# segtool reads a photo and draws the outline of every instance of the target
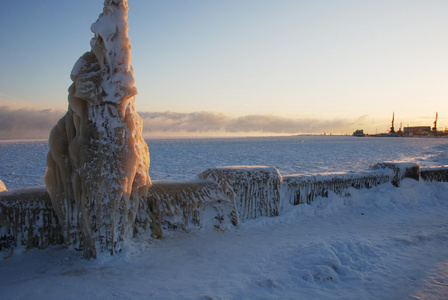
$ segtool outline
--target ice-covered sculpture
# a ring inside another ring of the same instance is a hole
[[[140,198],[146,194],[151,183],[148,173],[149,165],[149,153],[148,148],[141,135],[142,129],[141,119],[134,109],[135,96],[137,92],[134,86],[133,68],[130,64],[131,50],[128,35],[127,15],[128,7],[126,0],[105,0],[103,11],[96,22],[90,27],[95,36],[91,41],[91,51],[84,54],[75,64],[71,73],[72,84],[69,89],[67,113],[51,131],[49,141],[50,150],[47,159],[47,169],[44,181],[61,224],[66,244],[82,249],[88,257],[95,257],[101,252],[115,253],[120,251],[123,243],[132,233]]]

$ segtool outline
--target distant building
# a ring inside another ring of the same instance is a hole
[[[423,136],[430,135],[431,131],[431,127],[429,126],[414,126],[412,127],[405,127],[404,130],[404,136]]]
[[[362,129],[360,130],[356,130],[353,134],[353,136],[364,137],[366,136],[363,131]]]

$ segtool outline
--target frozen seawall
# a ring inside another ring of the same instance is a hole
[[[237,225],[248,219],[254,219],[262,216],[273,217],[292,205],[305,205],[320,197],[328,197],[329,193],[341,195],[349,188],[363,189],[387,183],[399,186],[402,178],[413,178],[417,180],[438,181],[448,181],[448,167],[422,168],[412,163],[380,163],[363,172],[335,173],[312,175],[290,175],[282,177],[275,167],[245,166],[221,167],[207,170],[198,175],[198,179],[190,181],[155,181],[140,203],[137,214],[134,231],[135,235],[150,235],[154,237],[161,237],[165,231],[178,230],[188,231],[194,228],[215,227],[218,231]],[[50,198],[44,186],[0,192],[0,250],[11,249],[11,253],[15,246],[22,246],[26,248],[45,248],[49,245],[64,243],[59,221],[53,209]]]

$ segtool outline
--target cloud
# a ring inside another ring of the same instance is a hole
[[[143,133],[144,137],[159,136],[190,136],[194,135],[199,136],[205,135],[209,136],[232,135],[245,134],[249,135],[254,134],[268,135],[273,134],[328,133],[350,133],[367,122],[366,116],[351,120],[341,119],[322,120],[309,118],[292,118],[270,115],[250,115],[238,117],[232,117],[221,113],[209,112],[176,113],[178,112],[138,112],[143,121]],[[65,113],[65,111],[49,109],[38,110],[34,109],[13,109],[7,106],[0,106],[0,138],[5,139],[48,138],[50,130]]]
[[[304,119],[297,119],[265,115],[250,115],[248,116],[240,117],[234,120],[228,125],[227,130],[232,132],[245,131],[260,131],[264,133],[290,134],[299,133],[321,133],[325,131],[329,132],[332,131],[340,132],[342,129],[352,125],[353,121],[344,120],[340,119],[330,120]]]
[[[50,130],[65,113],[65,111],[49,109],[38,110],[32,109],[12,109],[7,106],[0,106],[0,138],[7,139],[23,139],[32,138],[37,139],[48,138]]]
[[[195,132],[199,133],[210,132],[218,132],[224,130],[226,125],[230,119],[225,115],[221,113],[207,112],[180,113],[172,112],[156,112],[152,113],[144,112],[143,113],[139,112],[144,124],[144,131],[149,132]]]
[[[307,118],[291,118],[269,115],[250,115],[239,117],[233,117],[227,116],[221,113],[205,112],[181,113],[169,112],[157,113],[139,113],[143,120],[145,133],[158,132],[216,133],[251,133],[274,134],[324,133],[325,132],[342,133],[354,131],[354,128],[365,122],[366,116],[351,120],[343,119],[339,119],[323,120]]]

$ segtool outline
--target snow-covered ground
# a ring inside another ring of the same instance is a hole
[[[328,198],[319,199],[311,204],[286,207],[279,217],[255,219],[223,232],[209,227],[187,233],[180,232],[168,233],[162,240],[132,241],[120,255],[88,261],[82,258],[82,254],[59,246],[43,250],[17,251],[11,258],[0,261],[0,299],[376,299],[446,299],[448,292],[448,183],[432,183],[405,179],[399,188],[384,184],[368,190],[348,190],[349,194],[343,197],[332,195]]]
[[[19,247],[9,259],[9,251],[0,252],[0,299],[281,299],[447,299],[448,289],[448,183],[432,183],[405,179],[399,188],[384,184],[368,190],[349,190],[350,195],[343,197],[332,195],[328,198],[319,199],[311,204],[284,208],[280,216],[247,221],[238,227],[222,231],[206,228],[189,232],[167,232],[162,240],[132,240],[120,255],[87,261],[81,253],[58,246],[43,250],[25,251]],[[152,159],[150,173],[153,179],[179,179],[190,178],[210,167],[243,164],[275,165],[282,174],[364,170],[371,164],[387,160],[404,160],[416,162],[424,166],[448,164],[448,139],[382,139],[378,138],[358,139],[351,137],[289,137],[281,138],[179,140],[148,140]],[[0,177],[9,189],[42,184],[47,142],[0,142]]]

